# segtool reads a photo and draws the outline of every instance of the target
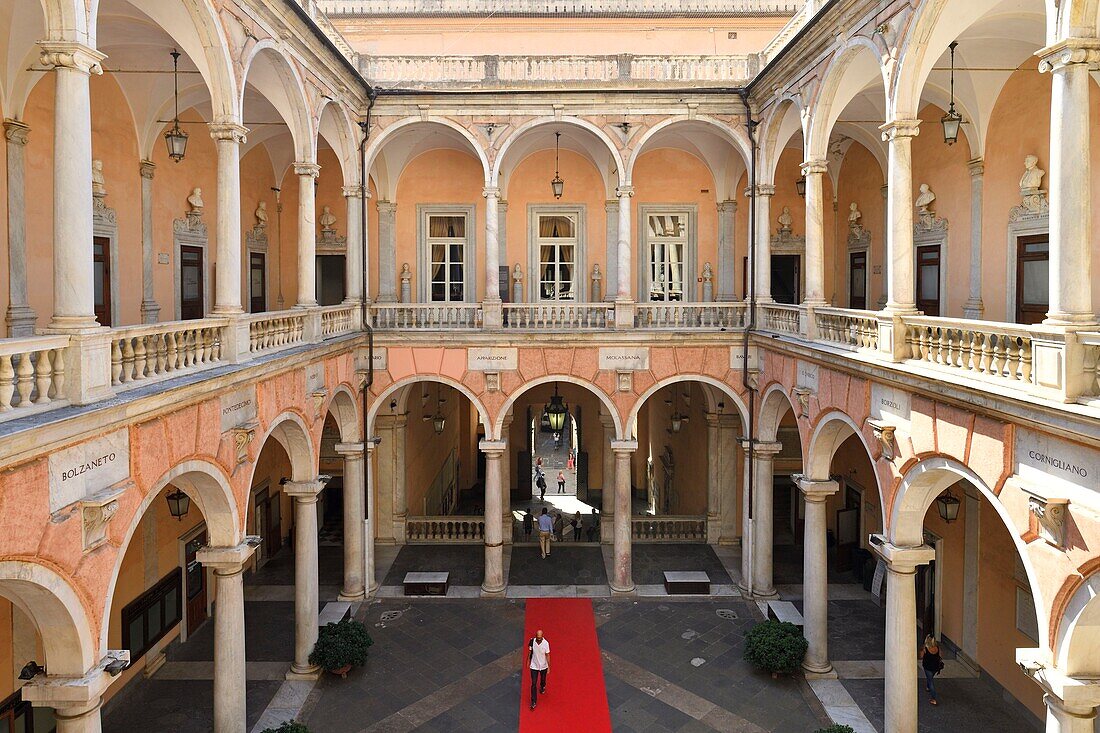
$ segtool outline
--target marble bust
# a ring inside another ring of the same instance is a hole
[[[921,183],[919,189],[919,193],[914,203],[920,214],[927,214],[931,213],[930,208],[931,204],[935,201],[936,197],[935,193],[931,191],[929,184]]]
[[[105,184],[105,178],[103,170],[103,164],[102,160],[96,159],[92,161],[92,193],[93,197],[101,198],[107,195]]]
[[[187,202],[190,207],[189,213],[195,215],[201,215],[204,208],[204,204],[200,187],[195,187],[187,198]]]
[[[319,222],[321,226],[322,232],[335,232],[334,225],[337,220],[335,215],[331,211],[329,206],[322,206],[322,212],[319,218]]]
[[[1024,163],[1025,167],[1025,171],[1020,180],[1020,191],[1026,193],[1033,193],[1041,187],[1045,171],[1037,167],[1038,159],[1036,155],[1026,155]]]
[[[256,221],[256,227],[261,229],[266,228],[268,221],[268,215],[265,201],[260,201],[254,214]]]
[[[793,218],[791,214],[789,206],[784,206],[778,218],[778,222],[780,225],[782,231],[790,232],[793,221]]]

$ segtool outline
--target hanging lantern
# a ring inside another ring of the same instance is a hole
[[[954,82],[955,50],[958,44],[957,42],[952,42],[949,47],[951,52],[950,93],[950,103],[948,112],[941,119],[941,123],[943,128],[944,142],[949,146],[957,143],[961,125],[964,121],[962,115],[956,111],[954,99]]]
[[[546,408],[546,412],[551,429],[556,432],[560,432],[563,429],[568,412],[564,402],[563,398],[559,396],[557,384],[555,382],[555,393],[551,398],[551,402]]]
[[[564,191],[564,181],[559,174],[559,156],[560,138],[561,132],[555,133],[555,175],[551,182],[552,191],[555,199],[560,199]]]
[[[940,516],[947,524],[957,520],[960,512],[961,504],[960,500],[953,495],[949,489],[936,499],[938,512]]]
[[[796,190],[799,196],[804,198],[806,194],[806,180],[804,176],[802,176],[795,182]]]
[[[446,420],[442,413],[441,408],[443,401],[440,390],[442,388],[437,388],[437,409],[435,414],[432,419],[433,424],[433,428],[436,434],[442,434],[445,428]]]
[[[178,102],[178,60],[181,54],[174,49],[170,54],[173,59],[173,71],[174,93],[175,111],[172,128],[164,134],[169,156],[178,164],[185,156],[188,134],[179,127]]]
[[[168,494],[166,498],[168,504],[170,515],[180,521],[189,512],[190,499],[185,493],[178,489]]]
[[[685,418],[678,410],[671,415],[671,432],[675,434],[681,431]]]

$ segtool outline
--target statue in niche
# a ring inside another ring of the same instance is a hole
[[[930,206],[936,199],[935,193],[931,191],[929,184],[921,183],[919,189],[919,193],[915,201],[915,205],[922,218],[931,214]]]
[[[596,302],[602,300],[602,272],[599,264],[595,262],[591,275],[591,301]]]
[[[1041,186],[1045,171],[1037,167],[1038,159],[1036,155],[1027,155],[1024,162],[1025,166],[1025,171],[1020,181],[1020,187],[1021,193],[1025,196],[1037,193]]]
[[[265,229],[268,222],[268,217],[266,205],[266,201],[260,200],[254,214],[256,221],[256,228],[261,229]]]
[[[187,198],[187,202],[190,207],[188,214],[191,216],[201,216],[203,212],[204,206],[201,189],[200,187],[195,187]]]
[[[856,202],[851,202],[848,217],[848,222],[851,234],[856,236],[857,238],[862,235],[863,227],[861,222],[862,214],[859,210]]]
[[[789,206],[784,206],[778,218],[778,222],[780,225],[780,231],[784,233],[790,233],[793,221]]]
[[[103,170],[103,161],[95,158],[92,162],[92,195],[96,198],[104,198],[107,194],[105,183],[105,176]]]
[[[412,275],[410,265],[403,262],[400,274],[400,293],[399,297],[401,303],[411,303],[411,281]]]
[[[1024,160],[1025,170],[1020,180],[1021,204],[1010,211],[1010,220],[1015,221],[1048,215],[1049,211],[1049,203],[1046,192],[1040,189],[1046,172],[1038,167],[1038,158],[1034,155],[1027,155]]]
[[[322,212],[319,218],[319,222],[321,226],[321,230],[323,234],[328,233],[330,234],[335,232],[334,224],[336,223],[337,219],[335,215],[331,212],[330,206],[322,206]]]

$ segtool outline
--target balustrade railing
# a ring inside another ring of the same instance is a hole
[[[352,332],[356,329],[358,312],[360,309],[360,305],[347,305],[341,304],[322,308],[321,315],[321,332],[322,338],[328,338]]]
[[[640,303],[635,305],[635,327],[642,329],[663,329],[715,328],[734,329],[744,328],[747,323],[747,306],[743,303]]]
[[[984,379],[993,378],[1021,385],[1033,384],[1033,338],[1063,340],[1063,332],[1049,327],[916,316],[905,316],[903,320],[910,359],[923,363]]]
[[[26,338],[0,339],[0,421],[67,404],[65,389],[65,352],[70,340],[68,336],[39,336]]]
[[[405,526],[407,543],[480,543],[484,541],[485,522],[484,517],[472,516],[442,516],[438,517],[407,517]]]
[[[504,328],[512,329],[551,330],[602,329],[614,323],[613,305],[606,303],[578,304],[535,303],[533,304],[503,304]]]
[[[760,319],[759,327],[763,329],[796,335],[800,333],[800,308],[795,305],[775,303],[758,304]]]
[[[1084,395],[1095,398],[1100,396],[1100,332],[1087,332],[1078,334],[1081,343],[1084,350],[1083,363],[1085,374]]]
[[[877,313],[872,311],[832,308],[815,307],[813,311],[817,340],[855,349],[877,349],[879,342]]]
[[[207,318],[200,320],[179,321],[118,328],[111,331],[111,384],[116,387],[131,385],[150,379],[200,370],[221,361],[223,330],[227,323],[227,319]]]
[[[472,329],[481,326],[481,308],[479,304],[399,304],[383,303],[371,305],[373,326],[376,330],[437,330]]]
[[[249,333],[250,351],[254,353],[277,349],[302,343],[304,339],[306,315],[304,310],[292,310],[258,314],[249,318]]]
[[[631,523],[633,540],[643,542],[706,542],[707,537],[706,518],[697,516],[653,516],[651,517],[633,517]]]
[[[634,80],[649,81],[681,81],[685,82],[698,81],[730,82],[742,81],[750,78],[747,56],[636,56],[630,59],[630,78]]]

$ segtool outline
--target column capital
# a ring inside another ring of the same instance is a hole
[[[99,75],[103,72],[102,61],[106,58],[106,54],[79,42],[47,40],[38,42],[40,53],[40,62],[51,69],[62,68],[71,69],[82,73]]]
[[[751,451],[755,457],[772,457],[777,454],[782,450],[782,444],[779,442],[758,442],[753,445],[748,441],[743,441],[743,448],[747,454]]]
[[[480,451],[485,453],[487,458],[499,459],[505,450],[507,450],[507,440],[480,440],[478,446]]]
[[[342,193],[345,198],[363,198],[364,190],[360,185],[348,185],[342,187]],[[370,192],[365,190],[366,198],[370,198]]]
[[[1040,72],[1055,71],[1071,65],[1087,64],[1094,67],[1100,63],[1100,39],[1094,38],[1067,38],[1041,49],[1033,54],[1041,59],[1038,66]]]
[[[801,172],[803,176],[818,175],[825,174],[828,170],[828,166],[827,161],[821,160],[806,160],[801,165]]]
[[[769,197],[775,195],[775,188],[774,184],[764,184],[758,183],[755,187],[755,196],[760,197]],[[752,187],[748,187],[745,191],[745,196],[750,198],[754,196],[754,191]]]
[[[225,141],[232,142],[239,145],[245,143],[247,139],[248,128],[236,123],[230,122],[215,122],[208,125],[212,139],[219,141]]]
[[[618,205],[617,199],[606,199],[605,202],[605,211],[610,212],[617,211]]]
[[[633,197],[635,192],[633,185],[621,185],[616,188],[616,197],[620,199]]]
[[[105,671],[108,664],[118,661],[130,661],[130,650],[108,650],[98,664],[81,677],[54,677],[41,675],[26,683],[21,689],[22,699],[41,707],[51,707],[59,709],[78,708],[98,705],[101,696],[116,678]]]
[[[500,196],[500,191],[499,187],[492,186],[488,187],[484,187],[482,193],[483,197],[487,199],[494,198],[499,200]]]
[[[721,414],[716,412],[706,412],[704,415],[704,420],[707,426],[716,428],[720,426],[720,422]]]
[[[30,129],[29,125],[15,119],[5,118],[3,122],[5,137],[9,143],[17,145],[26,145],[28,141]]]
[[[151,180],[153,179],[156,167],[155,163],[146,159],[139,160],[139,173],[141,178]]]
[[[319,175],[320,167],[317,163],[309,162],[294,162],[293,165],[295,174],[304,177],[311,177],[315,178]]]
[[[614,415],[601,413],[599,416],[600,423],[602,427],[607,428],[614,428],[615,424]]]
[[[612,450],[617,454],[633,454],[638,448],[638,440],[612,440],[610,442]]]
[[[925,544],[909,547],[902,547],[892,544],[883,534],[872,534],[869,539],[872,550],[886,562],[890,570],[896,573],[911,574],[915,572],[917,566],[926,564],[935,559],[935,552],[933,548]]]
[[[817,480],[809,479],[802,475],[797,474],[792,477],[799,489],[803,494],[807,502],[824,502],[831,496],[837,493],[839,489],[839,482],[832,480]]]
[[[254,535],[246,537],[244,541],[233,547],[221,547],[207,546],[200,549],[196,554],[196,558],[202,565],[227,574],[240,571],[244,563],[253,555],[261,540],[259,536]]]
[[[967,164],[969,172],[972,177],[980,177],[984,175],[984,158],[978,157],[968,161]]]
[[[331,478],[329,476],[323,475],[312,480],[304,481],[286,481],[282,484],[284,493],[297,499],[312,499],[316,500],[317,496]]]
[[[1052,666],[1049,650],[1037,648],[1017,648],[1016,653],[1016,664],[1044,691],[1044,701],[1048,707],[1064,711],[1074,717],[1089,717],[1092,710],[1100,706],[1100,681],[1089,679],[1078,679],[1067,675]]]
[[[334,448],[337,454],[341,455],[347,460],[363,459],[364,449],[364,442],[337,442]]]
[[[396,203],[386,200],[379,200],[376,205],[379,213],[394,213],[398,205]]]
[[[919,126],[921,122],[919,119],[905,119],[891,121],[884,124],[879,127],[884,142],[893,142],[894,140],[911,138],[916,137],[919,133]]]
[[[738,205],[736,200],[728,200],[721,201],[717,203],[717,210],[721,213],[736,213],[738,209]]]

